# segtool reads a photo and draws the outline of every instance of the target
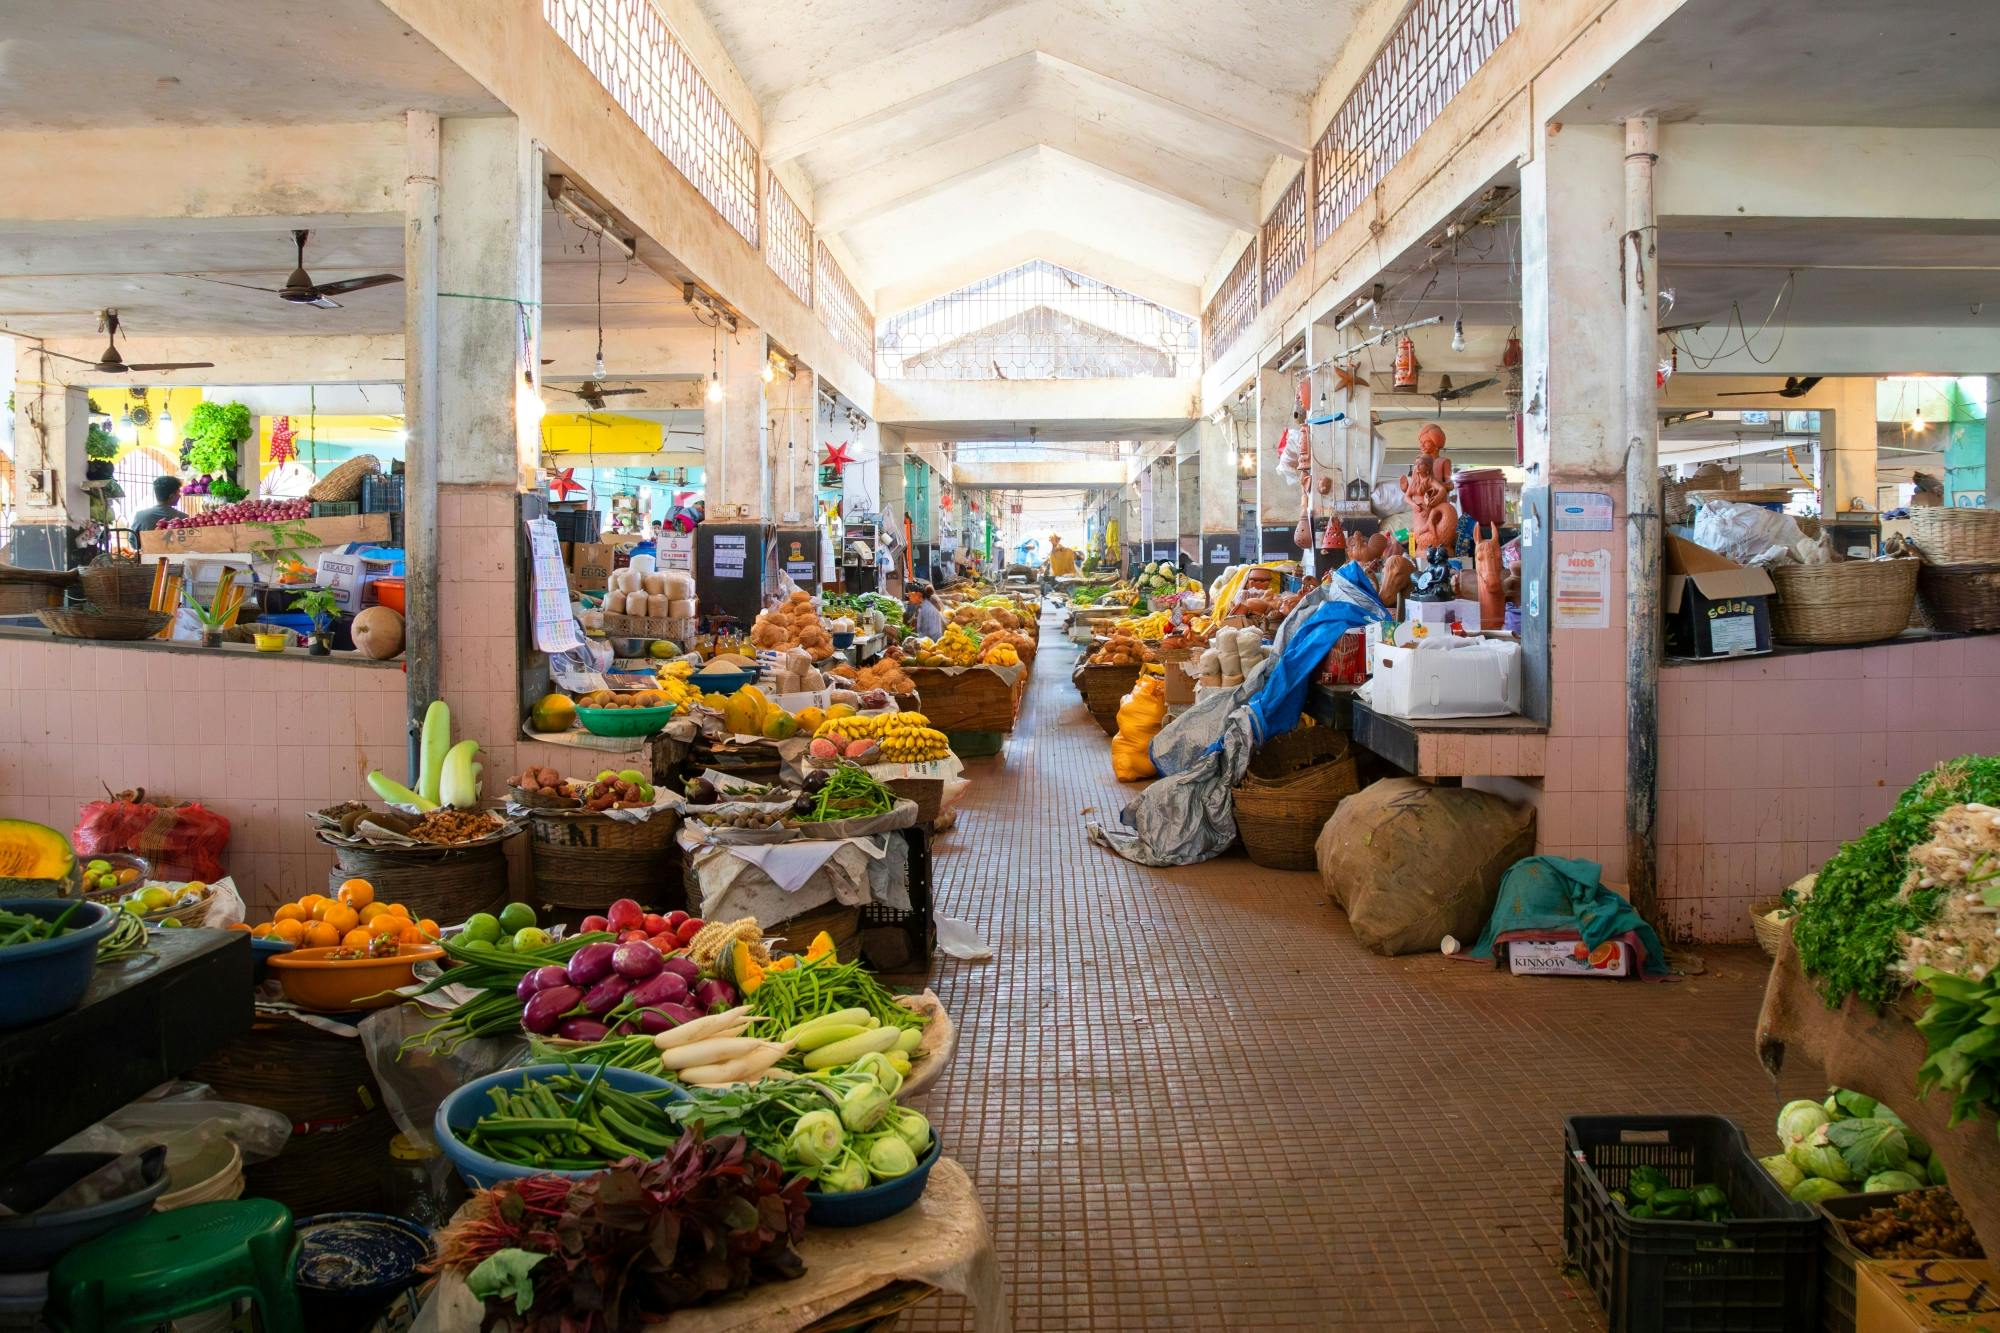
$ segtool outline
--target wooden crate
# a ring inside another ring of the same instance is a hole
[[[142,555],[224,554],[249,552],[256,545],[269,545],[272,535],[268,525],[249,523],[200,528],[162,530],[155,529],[139,534]],[[311,532],[318,546],[334,546],[353,542],[386,543],[392,538],[392,514],[378,513],[285,521]]]
[[[922,710],[934,728],[945,731],[981,731],[1011,733],[1016,715],[1017,691],[994,669],[973,667],[954,675],[939,667],[905,667],[918,690]]]

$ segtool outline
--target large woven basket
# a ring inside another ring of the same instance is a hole
[[[23,615],[61,606],[63,599],[62,586],[51,582],[0,580],[0,615]]]
[[[415,918],[429,918],[442,923],[456,923],[479,911],[497,911],[507,898],[508,870],[501,840],[465,847],[367,848],[335,846],[337,866],[328,873],[331,890],[350,877],[366,878],[373,886],[378,901],[403,903]]]
[[[380,462],[373,454],[363,454],[350,459],[336,467],[308,491],[307,499],[318,502],[341,502],[358,500],[366,476],[380,471]]]
[[[1301,769],[1347,757],[1353,748],[1347,731],[1323,726],[1302,724],[1267,741],[1252,754],[1247,770],[1248,776],[1267,782],[1281,781]]]
[[[1117,712],[1124,696],[1132,690],[1143,669],[1137,664],[1127,665],[1084,665],[1081,674],[1080,689],[1087,709],[1108,735],[1115,735],[1118,729]]]
[[[1768,898],[1753,902],[1749,909],[1754,936],[1761,949],[1769,956],[1775,957],[1778,953],[1786,932],[1789,928],[1789,918],[1774,918],[1769,914],[1785,906],[1783,898]]]
[[[141,562],[100,557],[81,571],[81,581],[88,600],[100,608],[149,610],[151,606],[152,591],[155,580],[155,568]]]
[[[100,610],[96,611],[45,609],[35,613],[46,627],[59,636],[102,641],[138,641],[152,638],[170,622],[167,614],[141,609]]]
[[[1300,769],[1281,779],[1267,780],[1248,775],[1233,791],[1234,816],[1248,856],[1257,865],[1275,869],[1308,870],[1315,868],[1315,843],[1322,828],[1342,800],[1360,789],[1355,762],[1351,756]]]
[[[643,821],[625,822],[597,812],[534,810],[528,816],[533,894],[537,901],[550,907],[597,912],[623,896],[649,904],[658,903],[658,887],[678,883],[680,854],[674,838],[680,821],[673,813],[658,813]]]
[[[1909,537],[1928,563],[1944,565],[2000,563],[2000,510],[1959,508],[1935,506],[1911,509]]]
[[[1936,630],[1958,632],[2000,630],[2000,563],[1924,564],[1920,570],[1918,606],[1925,624]]]
[[[1921,563],[1907,558],[1873,561],[1838,561],[1826,564],[1774,566],[1768,571],[1778,592],[1770,608],[1773,639],[1791,644],[1862,644],[1895,637],[1908,627]]]

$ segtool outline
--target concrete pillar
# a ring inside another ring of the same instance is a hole
[[[1239,524],[1236,432],[1233,423],[1220,425],[1205,417],[1198,425],[1200,446],[1199,465],[1199,531],[1204,534],[1237,533]]]
[[[776,521],[773,492],[774,470],[768,452],[767,392],[760,373],[768,343],[762,331],[746,326],[733,338],[724,330],[711,361],[723,390],[719,398],[711,392],[704,400],[704,437],[707,513],[710,520],[732,523]]]
[[[1877,511],[1878,434],[1875,378],[1854,376],[1834,380],[1836,399],[1829,424],[1826,410],[1822,410],[1821,448],[1822,484],[1822,512],[1831,517],[1856,510]]]
[[[1995,491],[2000,485],[2000,420],[1996,420],[1996,410],[2000,410],[2000,375],[1985,375],[1986,403],[1986,417],[1984,425],[1984,462],[1983,487],[1981,505],[2000,508],[2000,503],[1996,503]]]
[[[15,498],[19,525],[62,525],[83,519],[88,513],[88,496],[80,489],[85,477],[89,400],[88,390],[54,383],[56,363],[37,355],[32,347],[25,347],[14,392]]]
[[[1252,385],[1255,407],[1255,431],[1258,454],[1257,490],[1258,522],[1265,526],[1296,523],[1300,513],[1301,493],[1298,485],[1278,473],[1278,442],[1292,425],[1297,398],[1294,376],[1262,370]]]

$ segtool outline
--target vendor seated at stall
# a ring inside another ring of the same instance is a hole
[[[165,520],[187,517],[176,505],[182,493],[182,482],[177,476],[169,474],[157,477],[153,483],[156,504],[140,511],[133,517],[132,532],[136,534],[154,530]]]
[[[1059,534],[1052,534],[1050,554],[1043,563],[1043,586],[1046,591],[1052,584],[1053,579],[1073,575],[1077,567],[1075,552],[1064,544]]]
[[[913,632],[917,635],[934,641],[942,638],[945,628],[943,617],[935,602],[932,588],[927,584],[913,583],[906,593],[906,598],[912,609],[910,620]]]

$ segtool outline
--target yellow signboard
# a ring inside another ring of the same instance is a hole
[[[544,456],[571,454],[607,454],[616,455],[658,453],[663,448],[664,434],[662,423],[600,412],[587,414],[553,413],[545,415],[541,424],[541,447]]]

